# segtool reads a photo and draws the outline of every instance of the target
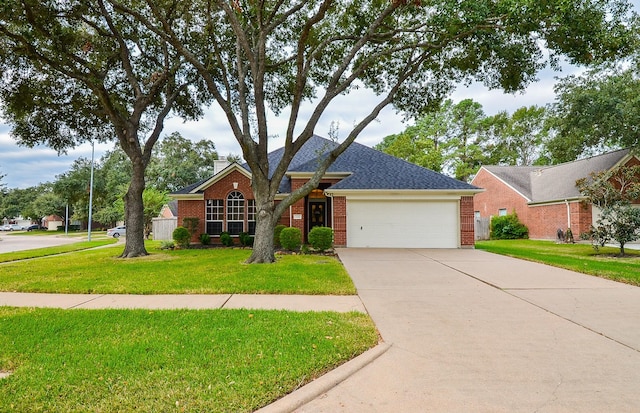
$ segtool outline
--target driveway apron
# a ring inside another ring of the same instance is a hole
[[[640,288],[546,266],[474,250],[423,250],[341,249],[339,255],[356,285],[360,297],[378,327],[383,339],[392,347],[376,360],[331,390],[295,411],[305,412],[639,412],[640,405]]]

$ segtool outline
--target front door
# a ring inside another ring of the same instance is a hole
[[[322,201],[310,200],[309,205],[309,230],[317,226],[326,226],[326,201],[324,200]]]

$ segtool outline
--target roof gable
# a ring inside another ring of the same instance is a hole
[[[510,187],[520,194],[529,201],[532,199],[532,195],[530,173],[540,168],[541,167],[517,166],[482,166],[485,170]]]

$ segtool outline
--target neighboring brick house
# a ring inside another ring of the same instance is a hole
[[[610,170],[619,166],[640,164],[640,160],[627,149],[612,152],[601,155],[553,166],[483,166],[470,183],[486,190],[474,197],[474,212],[477,217],[491,217],[516,212],[519,218],[529,228],[529,237],[533,239],[556,239],[558,229],[565,231],[570,227],[575,237],[588,231],[598,217],[598,211],[579,192],[575,184],[578,179],[588,177],[590,173]]]
[[[382,247],[451,248],[472,247],[474,243],[473,196],[481,190],[471,185],[404,161],[354,142],[330,167],[316,189],[293,205],[280,218],[280,223],[301,229],[305,241],[309,230],[315,226],[333,227],[335,246],[360,247]],[[199,233],[209,233],[215,242],[222,231],[226,231],[235,236],[243,232],[254,233],[256,214],[255,203],[251,186],[251,172],[247,166],[233,163],[211,177],[171,194],[178,202],[178,223],[182,225],[184,218],[197,217],[200,223]],[[293,159],[279,189],[279,199],[304,184],[313,174],[320,158],[337,144],[329,140],[314,135],[301,149]],[[283,148],[269,153],[269,163],[272,170],[282,157]],[[197,241],[199,234],[194,234],[193,240]]]

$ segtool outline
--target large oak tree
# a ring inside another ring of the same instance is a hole
[[[187,118],[199,115],[204,94],[189,87],[194,81],[182,56],[128,16],[117,13],[106,0],[4,0],[0,5],[0,101],[3,116],[13,127],[11,132],[20,144],[31,146],[43,143],[61,152],[85,142],[117,140],[132,164],[132,175],[125,197],[125,215],[128,231],[123,257],[133,257],[147,254],[144,244],[144,220],[142,196],[145,186],[145,171],[167,116],[172,112]]]

